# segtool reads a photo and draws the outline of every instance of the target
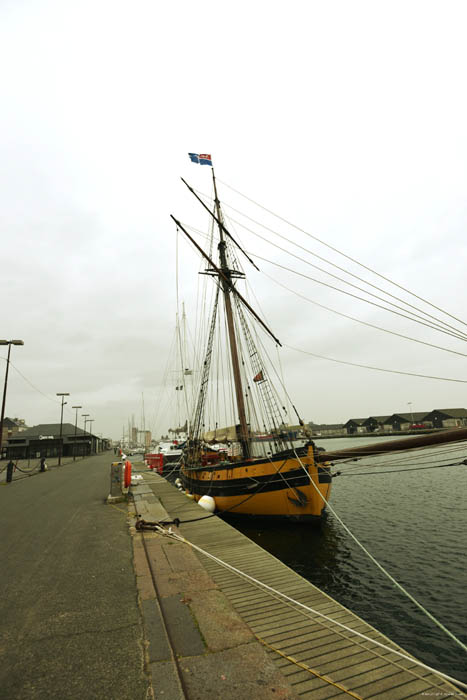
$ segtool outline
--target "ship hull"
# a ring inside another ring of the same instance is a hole
[[[269,459],[255,459],[237,463],[210,465],[195,467],[182,466],[180,473],[182,483],[186,491],[193,496],[196,502],[206,494],[214,499],[217,513],[227,516],[249,518],[285,519],[308,522],[319,521],[324,512],[326,503],[330,496],[331,488],[331,475],[328,465],[315,465],[312,446],[300,459],[292,453],[273,456]]]

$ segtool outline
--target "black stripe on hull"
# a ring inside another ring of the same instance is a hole
[[[272,525],[278,521],[294,523],[294,522],[305,523],[313,525],[320,525],[326,516],[325,510],[323,508],[322,515],[309,515],[311,514],[302,515],[298,514],[294,515],[283,514],[285,515],[263,515],[233,512],[234,511],[224,512],[221,511],[216,513],[221,519],[241,521],[244,522],[250,520],[254,520],[255,524],[270,524]]]
[[[277,473],[256,477],[251,477],[223,480],[205,480],[195,479],[185,474],[182,469],[181,477],[184,488],[197,495],[210,495],[214,497],[225,497],[249,495],[258,492],[264,493],[309,485],[309,479],[302,469],[283,473]],[[330,483],[332,478],[328,467],[318,467],[318,483]],[[203,467],[198,471],[206,471]]]
[[[269,464],[274,461],[293,459],[306,457],[308,452],[307,446],[303,446],[295,449],[291,449],[276,453],[270,457],[258,458],[232,463],[231,462],[200,466],[193,467],[188,464],[186,468],[190,471],[206,471],[229,470],[233,468],[246,467],[250,467],[262,464]]]

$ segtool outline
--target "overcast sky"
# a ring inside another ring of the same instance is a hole
[[[1,338],[23,338],[25,347],[12,347],[10,377],[5,415],[23,417],[28,425],[60,421],[57,392],[70,391],[69,406],[79,404],[94,418],[93,431],[117,439],[133,414],[140,424],[143,392],[146,426],[158,435],[171,425],[168,413],[161,417],[163,379],[175,325],[176,303],[175,265],[176,237],[170,214],[198,227],[209,224],[179,176],[209,195],[211,169],[190,163],[187,152],[212,153],[221,199],[307,248],[389,290],[390,286],[238,196],[224,182],[321,239],[463,320],[465,313],[467,142],[465,72],[467,7],[463,1],[319,2],[208,2],[0,0],[0,56],[2,71],[0,127],[1,309]],[[467,381],[466,358],[404,340],[318,308],[280,287],[269,277],[315,301],[361,320],[460,352],[467,352],[466,344],[259,261],[262,274],[248,272],[262,312],[283,344],[343,361]],[[284,347],[280,355],[288,390],[305,420],[336,423],[352,417],[467,406],[466,384],[423,379],[356,368],[305,355]],[[185,300],[188,317],[197,282],[198,260],[186,242],[179,238],[179,299]],[[331,283],[330,279],[238,228],[238,235],[247,250]],[[73,423],[74,410],[64,416]]]

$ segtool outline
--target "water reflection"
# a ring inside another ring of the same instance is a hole
[[[319,524],[307,525],[294,523],[280,524],[275,524],[264,522],[259,526],[251,521],[243,523],[231,522],[251,539],[309,580],[324,582],[335,569],[336,565],[336,554],[338,546],[339,532],[335,522],[326,515]],[[341,543],[341,557],[346,547]]]

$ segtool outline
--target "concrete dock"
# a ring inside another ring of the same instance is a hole
[[[0,587],[0,700],[88,700],[252,700],[347,697],[388,700],[433,696],[466,696],[435,674],[423,671],[410,661],[401,661],[390,651],[377,650],[375,643],[359,641],[326,622],[229,571],[186,544],[154,532],[135,531],[136,514],[149,521],[177,517],[184,521],[177,530],[189,541],[298,600],[395,649],[400,648],[217,517],[205,518],[205,512],[163,479],[145,469],[133,490],[134,502],[106,505],[113,455],[107,452],[6,483],[0,481]]]

